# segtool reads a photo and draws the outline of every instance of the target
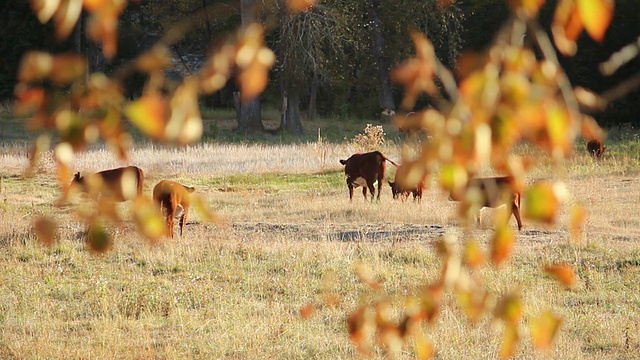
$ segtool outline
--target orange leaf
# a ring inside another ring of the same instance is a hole
[[[492,241],[491,258],[493,263],[498,266],[502,264],[509,256],[512,252],[515,240],[515,236],[507,224],[503,224],[496,227]]]
[[[46,95],[45,90],[41,87],[35,87],[17,86],[16,89],[16,99],[14,109],[14,113],[18,116],[23,116],[34,113],[37,110],[43,105]]]
[[[287,0],[287,7],[295,13],[308,10],[316,4],[317,0]]]
[[[155,243],[165,235],[167,229],[164,218],[157,205],[152,199],[147,196],[140,196],[135,198],[133,205],[133,220],[138,228],[139,232],[143,234],[150,243]]]
[[[514,356],[516,351],[516,348],[520,340],[520,337],[516,326],[507,326],[503,335],[503,340],[500,349],[499,354],[500,358],[510,358]]]
[[[551,312],[547,310],[539,317],[531,319],[530,324],[530,331],[533,344],[536,348],[544,350],[549,349],[554,338],[559,328],[562,323],[562,319]]]
[[[53,60],[53,66],[51,72],[51,78],[55,83],[62,84],[67,84],[84,76],[86,71],[86,63],[85,58],[77,54],[66,53],[68,54],[65,54],[56,55]]]
[[[575,205],[571,207],[570,214],[569,229],[571,236],[575,239],[580,239],[584,225],[588,216],[587,210],[583,207],[579,205]]]
[[[471,239],[466,243],[464,257],[465,261],[468,266],[472,268],[476,268],[481,265],[484,261],[484,256],[480,247],[477,241]]]
[[[125,113],[134,125],[136,125],[142,132],[151,137],[159,140],[164,139],[167,107],[166,99],[162,96],[158,94],[146,94],[126,106]]]
[[[314,308],[313,304],[309,303],[306,304],[300,308],[300,315],[301,317],[306,319],[310,317],[314,310]]]
[[[574,269],[571,265],[565,264],[560,264],[556,265],[549,265],[545,267],[545,272],[546,272],[561,282],[564,286],[569,287],[573,286],[575,284],[576,276]]]
[[[150,73],[153,72],[160,71],[166,67],[171,65],[172,61],[171,58],[171,54],[169,50],[166,46],[162,45],[155,45],[149,50],[145,52],[139,56],[136,62],[136,67],[142,71]]]
[[[576,0],[579,14],[586,30],[593,39],[597,41],[602,41],[613,16],[614,5],[613,0]]]
[[[360,280],[374,289],[379,289],[381,286],[379,282],[375,277],[375,276],[371,270],[367,267],[361,264],[356,267],[356,272],[360,279]]]

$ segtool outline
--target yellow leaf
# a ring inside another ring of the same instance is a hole
[[[54,58],[48,53],[36,51],[31,51],[22,56],[18,73],[18,81],[27,83],[42,80],[48,78],[53,68]]]
[[[504,321],[510,326],[516,327],[522,315],[523,311],[523,303],[521,299],[519,294],[515,293],[511,293],[501,298],[495,309],[495,317],[496,317]]]
[[[530,329],[533,345],[537,348],[543,350],[549,349],[553,340],[556,335],[559,328],[562,323],[562,319],[551,312],[547,310],[540,315],[542,316],[530,320]]]
[[[471,239],[466,243],[464,256],[465,262],[470,268],[476,268],[484,263],[484,256],[480,247],[477,241],[473,239]]]
[[[113,243],[110,235],[106,231],[104,227],[100,222],[96,220],[90,226],[88,232],[87,239],[87,243],[90,249],[91,250],[98,253],[103,253],[107,251],[112,247]]]
[[[611,21],[613,17],[614,4],[613,0],[576,0],[579,14],[583,24],[586,30],[593,39],[597,41],[602,41]]]
[[[520,337],[518,331],[517,326],[507,326],[503,334],[503,338],[499,353],[500,358],[510,358],[514,356],[516,351],[516,348],[520,340]]]
[[[553,183],[549,181],[543,180],[535,183],[525,191],[524,216],[528,218],[550,224],[554,222],[557,214],[559,212],[561,202],[566,195],[566,189],[562,183]]]
[[[151,243],[155,243],[165,235],[167,229],[164,218],[158,206],[152,199],[147,196],[140,196],[135,199],[133,205],[133,219],[138,229],[146,238]]]
[[[140,129],[146,135],[159,140],[164,139],[166,115],[167,111],[167,106],[166,99],[162,96],[158,94],[147,94],[128,104],[125,109],[125,113],[132,123]]]
[[[580,239],[582,235],[582,231],[585,223],[588,216],[588,212],[585,208],[580,205],[576,204],[577,205],[572,206],[570,212],[569,229],[571,236],[575,239]]]
[[[559,264],[555,265],[549,265],[545,267],[545,271],[552,276],[562,283],[564,286],[569,287],[573,286],[575,284],[576,276],[574,269],[571,265],[565,264]]]
[[[356,272],[362,282],[368,285],[374,289],[379,289],[381,286],[379,282],[375,277],[373,273],[370,268],[362,264],[358,264],[356,267]]]
[[[513,249],[514,244],[515,240],[515,236],[509,227],[508,224],[502,223],[502,225],[498,224],[495,230],[492,241],[491,258],[493,263],[498,266],[502,264],[510,255]]]

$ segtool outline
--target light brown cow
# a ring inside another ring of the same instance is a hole
[[[94,197],[105,197],[120,202],[131,200],[142,194],[144,179],[144,172],[139,168],[135,166],[129,166],[106,170],[84,176],[81,176],[79,172],[75,174],[70,187],[76,187]]]
[[[603,144],[603,142],[599,139],[593,139],[589,141],[588,141],[586,147],[587,145],[587,150],[591,156],[598,159],[602,156],[606,149],[606,148]]]
[[[350,202],[352,200],[354,188],[361,186],[363,187],[363,195],[366,201],[368,188],[371,193],[371,200],[373,201],[375,193],[375,183],[378,182],[378,191],[377,198],[379,201],[380,197],[382,184],[385,177],[386,161],[389,161],[392,165],[398,166],[396,163],[386,157],[378,151],[364,153],[358,153],[354,154],[346,160],[340,160],[341,164],[345,165],[346,182],[349,189]]]
[[[513,191],[514,183],[514,178],[510,176],[498,176],[494,177],[484,177],[471,179],[464,190],[456,194],[451,192],[449,199],[455,201],[460,201],[464,200],[469,203],[469,207],[471,203],[476,204],[482,207],[489,207],[493,208],[503,205],[510,207],[510,213],[515,216],[518,226],[518,230],[522,230],[522,224],[520,212],[521,193]],[[480,223],[480,215],[476,214],[478,226]]]
[[[181,209],[180,222],[179,221],[180,231],[180,236],[183,236],[183,230],[187,220],[189,206],[190,204],[190,194],[194,192],[195,188],[186,186],[177,182],[169,180],[162,180],[153,189],[153,200],[158,203],[165,219],[167,226],[167,232],[170,237],[173,238],[174,230],[174,217],[179,214],[177,209]]]

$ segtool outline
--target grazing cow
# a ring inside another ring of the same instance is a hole
[[[182,211],[179,224],[180,228],[180,236],[182,236],[184,227],[186,223],[190,201],[190,193],[194,192],[195,188],[186,186],[174,181],[168,180],[162,180],[153,189],[153,200],[158,203],[165,219],[167,226],[167,232],[171,238],[173,238],[174,230],[174,220],[179,207]]]
[[[397,167],[398,165],[378,151],[365,153],[358,153],[354,154],[346,160],[340,160],[341,164],[345,165],[346,182],[349,189],[350,202],[352,200],[354,188],[361,186],[363,187],[363,194],[366,201],[368,188],[371,193],[372,202],[375,194],[375,183],[378,182],[378,191],[377,198],[379,201],[380,197],[382,184],[385,176],[386,160]]]
[[[107,197],[115,201],[120,202],[134,199],[137,196],[142,194],[144,179],[144,172],[139,168],[135,166],[129,166],[106,170],[84,176],[81,176],[79,172],[75,174],[70,187],[77,187],[95,197]]]
[[[602,156],[606,149],[601,140],[597,139],[593,139],[587,142],[587,150],[591,156],[598,159]]]
[[[489,207],[494,208],[502,205],[506,205],[511,208],[511,213],[515,216],[518,226],[518,230],[521,230],[522,224],[520,213],[520,206],[521,194],[518,192],[514,192],[512,188],[514,179],[510,176],[499,176],[495,177],[489,177],[475,178],[470,180],[462,193],[451,193],[449,199],[455,201],[460,201],[465,200],[470,201],[483,207]],[[480,224],[480,215],[477,213],[477,223]],[[473,191],[479,191],[474,195]]]
[[[400,184],[398,180],[398,171],[396,174],[394,182],[388,181],[392,191],[393,199],[397,199],[400,197],[403,201],[407,199],[411,192],[414,200],[421,201],[422,195],[425,188],[425,178],[424,176],[414,188],[410,189],[403,188]]]

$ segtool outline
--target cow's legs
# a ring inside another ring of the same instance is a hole
[[[362,191],[365,201],[367,197],[367,186],[363,186],[363,189]]]
[[[375,193],[375,187],[373,183],[367,183],[367,187],[369,188],[371,195],[371,201],[374,201]],[[378,200],[380,195],[378,192]]]
[[[354,187],[349,181],[348,179],[347,181],[347,185],[348,185],[350,201],[352,201],[354,189]]]
[[[511,211],[514,216],[515,216],[518,226],[518,230],[520,231],[522,227],[522,223],[520,213],[519,208],[514,201],[511,206],[512,207]]]

